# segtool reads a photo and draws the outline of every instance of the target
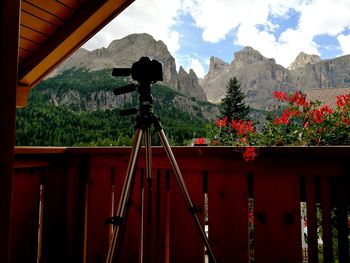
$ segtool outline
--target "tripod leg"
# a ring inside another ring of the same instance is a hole
[[[135,130],[135,134],[133,138],[133,142],[131,155],[129,161],[125,178],[118,207],[115,218],[117,222],[114,229],[107,256],[106,263],[112,263],[114,257],[116,253],[116,247],[121,226],[125,223],[124,221],[127,210],[127,201],[129,200],[132,180],[134,176],[142,140],[143,130],[139,128]]]
[[[148,215],[149,215],[148,222],[150,222],[151,218],[151,209],[152,201],[151,197],[152,187],[152,161],[151,142],[151,138],[150,127],[147,127],[144,131],[145,154],[145,160],[146,180],[148,184],[148,210],[149,208]],[[144,232],[145,216],[144,218],[145,213],[144,209],[145,205],[145,194],[144,185],[142,181],[141,200],[142,205],[141,214],[141,236],[140,241],[141,239],[140,249],[141,247],[140,256],[140,262],[142,263],[143,262],[144,252]],[[143,176],[141,180],[144,180]]]
[[[146,167],[146,176],[147,180],[151,180],[152,178],[152,174],[151,176],[152,170],[152,161],[151,144],[151,136],[150,129],[151,128],[147,127],[144,134],[145,138],[144,137],[145,147]]]
[[[188,208],[192,213],[195,224],[200,234],[204,244],[207,249],[209,256],[212,261],[210,262],[216,263],[216,259],[215,258],[212,250],[210,246],[209,241],[202,226],[196,213],[196,209],[193,204],[189,195],[187,188],[180,170],[176,160],[174,156],[163,129],[159,129],[158,134],[162,143],[175,174],[178,184],[186,202]]]

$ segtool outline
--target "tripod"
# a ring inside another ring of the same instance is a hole
[[[142,142],[142,138],[144,138],[146,165],[146,174],[147,180],[151,178],[152,163],[151,158],[151,140],[150,129],[152,125],[158,134],[159,138],[173,169],[176,179],[186,203],[188,209],[191,214],[201,238],[208,252],[211,262],[217,263],[205,232],[202,227],[197,214],[199,211],[198,207],[194,206],[192,202],[180,170],[159,120],[153,111],[153,99],[150,91],[151,81],[147,80],[148,81],[139,81],[138,89],[140,106],[138,115],[136,118],[135,132],[133,138],[132,149],[129,161],[118,207],[116,214],[112,219],[112,223],[115,225],[110,244],[107,256],[106,263],[112,263],[114,258],[118,255],[117,245],[120,237],[127,213],[128,205],[128,201],[131,195],[132,189],[133,179]]]

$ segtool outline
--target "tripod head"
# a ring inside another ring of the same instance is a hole
[[[153,98],[151,94],[151,84],[163,80],[162,64],[156,60],[152,60],[148,57],[141,57],[140,60],[134,63],[131,68],[114,68],[112,72],[112,76],[130,76],[139,84],[130,84],[120,88],[118,88],[113,91],[116,96],[127,93],[132,92],[136,90],[139,94],[139,109],[129,109],[120,111],[120,114],[124,116],[127,115],[135,114],[139,111],[139,115],[137,118],[137,123],[135,127],[149,127],[153,123],[157,129],[161,129],[161,126],[159,122],[157,117],[153,114]]]
[[[151,93],[151,84],[163,80],[162,64],[156,60],[152,60],[148,57],[141,57],[137,62],[133,63],[132,68],[114,68],[112,72],[112,76],[131,76],[133,80],[137,81],[139,84],[130,84],[120,88],[118,88],[113,91],[116,96],[132,92],[137,90],[139,94],[140,110],[141,114],[145,109],[150,110],[153,108],[153,99]],[[121,115],[127,115],[135,113],[135,110],[127,110],[121,113]]]

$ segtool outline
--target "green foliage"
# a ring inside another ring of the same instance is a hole
[[[92,92],[101,91],[110,91],[129,84],[131,80],[120,78],[110,77],[111,69],[91,72],[83,69],[70,69],[59,75],[41,82],[32,92],[29,101],[29,106],[17,111],[16,145],[41,146],[114,146],[131,145],[131,140],[134,130],[134,116],[120,117],[119,109],[126,109],[138,106],[138,96],[136,91],[113,110],[92,110],[84,109],[81,105],[65,106],[55,106],[52,102],[52,94],[59,98],[66,95],[68,91],[78,92],[81,98],[90,98]],[[176,108],[173,104],[175,96],[184,96],[163,85],[155,84],[152,88],[152,93],[155,99],[154,108],[155,112],[160,118],[169,141],[172,145],[185,145],[195,136],[205,136],[205,127],[208,122],[201,114],[198,106],[197,113],[193,115]],[[152,145],[159,145],[158,137],[152,133]]]
[[[216,124],[217,128],[216,133],[212,138],[217,143],[225,145],[238,145],[242,146],[242,141],[244,146],[276,146],[297,145],[301,146],[314,145],[346,145],[350,144],[350,95],[346,94],[337,97],[337,106],[333,109],[326,105],[323,105],[319,102],[310,102],[306,100],[306,96],[300,92],[295,92],[291,94],[287,94],[284,92],[275,91],[274,96],[278,101],[279,104],[274,105],[275,113],[267,117],[265,123],[261,132],[256,132],[251,123],[243,120],[228,122],[228,118],[219,119]],[[211,134],[215,134],[215,130]]]
[[[243,120],[247,119],[249,112],[249,107],[245,105],[244,100],[245,97],[243,92],[240,90],[240,86],[239,82],[236,77],[232,77],[234,78],[231,78],[226,86],[227,91],[225,96],[222,100],[221,118],[222,117],[227,117],[229,122],[234,119],[237,120]]]

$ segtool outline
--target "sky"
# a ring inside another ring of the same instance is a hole
[[[211,55],[217,57],[228,63],[232,62],[235,53],[247,45],[259,51],[266,58],[274,58],[278,64],[288,67],[302,50],[306,53],[319,55],[322,59],[327,59],[350,54],[350,0],[345,0],[135,0],[130,6],[85,44],[84,48],[91,50],[107,46],[112,41],[134,33],[147,33],[151,35],[157,40],[162,40],[167,46],[169,51],[176,60],[177,67],[183,66],[187,71],[192,68],[200,78],[207,74],[210,59]]]

